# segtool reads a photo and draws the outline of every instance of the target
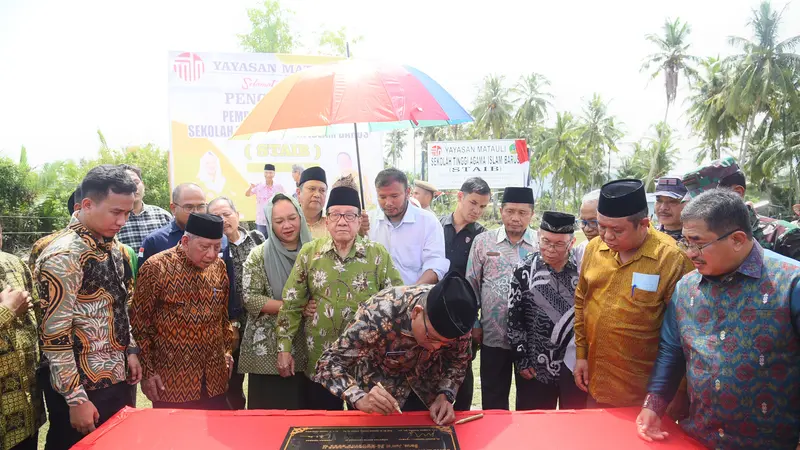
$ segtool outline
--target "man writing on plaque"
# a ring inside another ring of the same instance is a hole
[[[437,285],[416,285],[384,290],[359,307],[353,323],[344,330],[340,338],[319,357],[314,380],[362,412],[389,414],[400,409],[407,411],[430,411],[431,418],[439,425],[450,424],[455,418],[453,405],[456,393],[463,380],[470,358],[468,349],[471,341],[472,326],[477,316],[477,301],[473,290],[465,278],[456,272],[449,272]]]
[[[648,379],[658,351],[659,334],[664,312],[678,280],[692,269],[692,265],[673,239],[650,226],[645,190],[641,180],[624,179],[610,182],[602,187],[598,205],[598,229],[600,239],[593,239],[586,248],[575,297],[575,311],[576,363],[574,373],[576,386],[589,393],[587,406],[593,408],[639,406],[644,401]]]

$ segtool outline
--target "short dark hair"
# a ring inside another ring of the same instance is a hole
[[[106,164],[92,168],[84,178],[81,184],[80,189],[83,198],[90,198],[96,202],[101,202],[112,192],[118,194],[134,194],[138,191],[136,185],[126,171],[119,166]]]
[[[375,182],[376,188],[386,187],[395,182],[403,183],[404,189],[408,189],[408,179],[405,173],[395,168],[388,168],[379,172],[376,177]]]
[[[141,181],[142,177],[142,173],[140,168],[134,165],[126,164],[121,164],[118,166],[127,171],[131,171],[135,173]]]
[[[753,233],[748,209],[742,197],[729,189],[721,188],[716,188],[707,191],[693,198],[684,209],[681,215],[682,222],[694,220],[702,220],[710,231],[720,236],[735,230],[740,230],[746,233],[749,239],[753,237]]]
[[[734,186],[741,186],[746,190],[746,179],[744,174],[741,170],[722,178],[719,183],[719,187],[726,187],[730,188]]]
[[[649,209],[650,208],[646,207],[643,210],[639,211],[639,212],[627,217],[627,218],[634,226],[638,227],[638,224],[644,219],[648,217],[649,217]]]
[[[183,190],[188,187],[192,186],[196,187],[202,191],[202,188],[198,185],[194,183],[186,182],[188,183],[182,183],[178,185],[173,189],[172,194],[172,202],[176,204],[178,203],[178,200]]]
[[[213,205],[218,202],[226,202],[231,209],[235,212],[237,212],[236,208],[235,208],[234,204],[230,198],[223,196],[221,196],[214,199],[210,202],[208,204],[208,209],[210,210]]]
[[[491,193],[491,189],[486,181],[479,177],[473,177],[466,180],[462,185],[460,191],[466,195],[473,194],[484,195],[488,195]]]

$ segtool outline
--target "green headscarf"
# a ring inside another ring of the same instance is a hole
[[[281,193],[277,193],[269,200],[265,208],[265,214],[267,225],[268,238],[264,245],[264,265],[266,274],[275,299],[281,300],[283,289],[302,246],[313,239],[307,225],[305,217],[299,204],[296,200]],[[272,221],[273,208],[275,203],[281,200],[286,200],[292,203],[300,217],[300,227],[299,242],[296,250],[292,251],[285,248],[273,230]]]

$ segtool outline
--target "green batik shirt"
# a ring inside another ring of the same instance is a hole
[[[260,311],[268,301],[275,298],[265,271],[264,258],[264,244],[260,244],[252,249],[243,265],[242,289],[243,293],[244,307],[247,314],[246,324],[240,346],[240,353],[238,367],[240,373],[252,373],[266,375],[278,375],[277,364],[277,348],[276,325],[277,315],[264,314]],[[308,364],[308,359],[304,329],[299,328],[292,342],[293,356],[298,373],[302,372]]]
[[[770,250],[787,257],[800,261],[800,228],[786,221],[771,218],[759,215],[755,212],[753,208],[748,206],[754,238],[759,242],[763,248]]]
[[[292,342],[301,325],[304,308],[311,298],[317,303],[317,310],[312,319],[305,321],[306,343],[309,358],[306,369],[295,366],[297,371],[305,370],[307,377],[313,376],[317,361],[324,350],[330,347],[354,319],[356,310],[373,295],[386,288],[404,285],[399,273],[395,268],[388,252],[381,244],[364,239],[358,236],[347,257],[343,259],[336,252],[331,236],[317,239],[303,246],[284,288],[284,302],[278,315],[277,328],[278,352],[292,352]]]
[[[24,317],[18,318],[5,305],[0,307],[0,449],[7,450],[12,448],[35,433],[46,420],[42,392],[36,385],[36,369],[39,363],[39,354],[37,348],[37,308],[30,309]],[[9,286],[14,289],[29,291],[36,304],[37,297],[32,285],[31,273],[21,259],[7,253],[0,252],[0,283],[2,287]]]

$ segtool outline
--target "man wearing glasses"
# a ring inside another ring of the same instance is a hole
[[[690,417],[679,422],[683,430],[709,448],[734,449],[794,449],[798,446],[800,383],[800,263],[763,248],[755,238],[749,211],[740,196],[728,189],[712,189],[694,198],[682,212],[684,240],[680,243],[697,270],[680,279],[666,312],[661,330],[659,350],[647,389],[648,393],[637,421],[637,432],[646,441],[666,439],[667,434],[660,430],[661,417],[685,373],[690,395]]]
[[[680,178],[674,177],[663,177],[658,179],[655,193],[656,199],[655,208],[655,212],[659,222],[658,230],[668,235],[677,241],[682,238],[682,230],[681,213],[685,205],[684,201],[687,191]]]
[[[380,291],[390,287],[403,285],[400,274],[395,268],[388,251],[379,243],[359,237],[361,203],[357,190],[346,186],[332,188],[329,195],[326,220],[329,235],[306,244],[300,249],[294,266],[284,287],[283,304],[277,317],[278,370],[281,376],[288,377],[295,375],[295,370],[302,371],[309,377],[314,377],[316,364],[324,349],[328,348],[354,320],[356,311],[361,304]],[[318,383],[309,383],[307,402],[309,409],[322,410],[343,410],[343,399],[334,395]],[[296,368],[292,353],[292,342],[302,325],[307,335],[308,367]],[[317,304],[312,317],[303,321],[304,309],[312,298]]]
[[[184,183],[176,186],[172,193],[172,201],[170,205],[170,209],[174,218],[171,222],[148,235],[143,241],[139,256],[140,268],[149,257],[160,252],[177,246],[183,236],[190,213],[205,213],[207,209],[205,194],[199,186],[193,183]]]
[[[387,290],[373,297],[358,308],[354,321],[319,359],[314,379],[337,397],[346,399],[351,407],[367,413],[393,414],[398,411],[430,411],[431,419],[438,425],[450,424],[455,418],[453,402],[467,370],[472,326],[477,316],[477,304],[474,292],[466,280],[457,272],[450,272],[436,285],[405,286]]]
[[[588,407],[626,407],[641,404],[646,394],[647,381],[658,351],[659,332],[667,304],[679,279],[692,270],[691,262],[670,237],[650,227],[647,201],[643,183],[639,180],[624,179],[610,182],[602,187],[598,205],[598,228],[600,239],[595,239],[587,246],[575,296],[575,317],[576,361],[574,373],[576,386],[589,393]]]
[[[556,404],[561,409],[583,409],[586,405],[586,393],[576,387],[571,369],[575,360],[575,347],[573,337],[574,313],[574,295],[579,275],[573,248],[576,219],[573,215],[558,212],[546,211],[542,217],[539,233],[539,250],[528,255],[520,266],[515,269],[511,282],[509,301],[508,335],[514,358],[517,374],[516,410],[556,409]],[[571,358],[571,364],[567,364],[567,358]]]
[[[586,238],[587,239],[575,247],[576,261],[579,269],[580,269],[584,252],[590,241],[599,235],[597,219],[597,207],[600,193],[599,189],[588,193],[583,197],[580,212],[578,223]]]

